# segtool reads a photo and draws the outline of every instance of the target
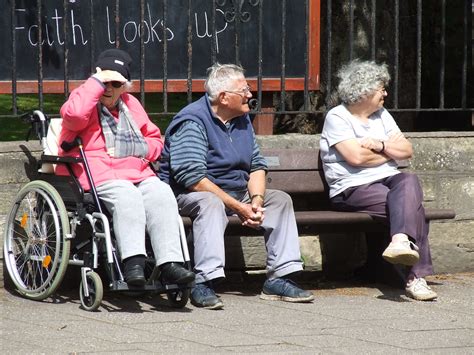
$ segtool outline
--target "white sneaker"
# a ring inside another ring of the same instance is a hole
[[[407,296],[416,300],[424,301],[428,301],[433,300],[437,298],[437,294],[428,286],[426,280],[423,278],[416,278],[407,284],[405,289]]]
[[[419,253],[417,252],[418,248],[415,244],[408,240],[401,241],[392,241],[389,245],[385,250],[382,255],[385,260],[393,264],[399,264],[411,266],[415,264],[419,261]],[[413,246],[413,249],[410,247]]]

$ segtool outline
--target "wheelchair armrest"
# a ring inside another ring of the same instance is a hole
[[[65,157],[53,155],[44,155],[44,153],[41,157],[41,162],[45,162],[59,164],[57,163],[62,164],[79,163],[83,161],[84,160],[80,157]]]

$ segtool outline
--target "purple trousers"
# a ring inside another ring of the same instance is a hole
[[[429,224],[426,220],[424,208],[422,204],[423,194],[419,180],[416,175],[408,173],[401,173],[363,185],[349,188],[331,199],[332,207],[336,210],[342,211],[363,212],[367,213],[375,218],[379,218],[389,224],[390,236],[399,233],[407,234],[412,241],[419,247],[420,260],[409,271],[407,279],[418,278],[433,274],[433,268],[428,238]]]

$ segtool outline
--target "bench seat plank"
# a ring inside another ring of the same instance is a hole
[[[359,212],[320,211],[296,211],[295,214],[296,220],[298,225],[331,225],[335,224],[340,225],[365,224],[371,224],[379,222],[376,219],[365,213]],[[455,214],[453,210],[445,209],[426,209],[426,220],[432,220],[451,219],[455,217]],[[240,219],[236,216],[229,216],[229,227],[236,227],[241,225]],[[188,228],[192,226],[191,218],[182,216],[185,227]]]

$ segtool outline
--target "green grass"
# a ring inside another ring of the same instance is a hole
[[[26,94],[24,95],[17,95],[17,116],[12,115],[13,107],[12,95],[0,95],[0,123],[1,127],[0,134],[0,141],[8,141],[25,140],[30,125],[23,122],[19,117],[23,114],[40,108],[40,105],[37,94]],[[171,114],[164,114],[163,95],[160,93],[147,93],[145,96],[145,110],[148,112],[151,119],[160,129],[163,135],[173,115]],[[61,105],[64,103],[65,99],[64,95],[52,94],[43,94],[43,112],[49,115],[58,116]],[[177,112],[188,103],[186,94],[168,94],[167,101],[167,108],[166,112]],[[193,94],[193,101],[200,97],[202,94]],[[135,95],[139,98],[141,96]]]

